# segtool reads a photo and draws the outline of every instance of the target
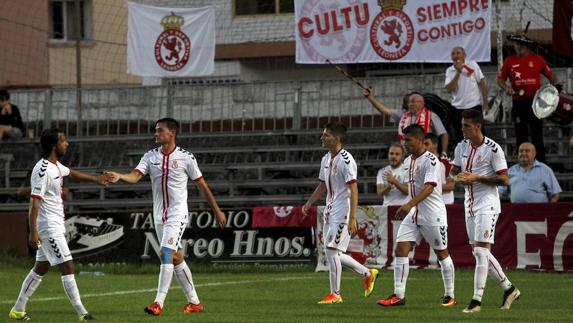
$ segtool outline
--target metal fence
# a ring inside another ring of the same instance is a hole
[[[257,82],[253,83],[197,85],[173,85],[153,87],[92,88],[82,90],[82,109],[77,109],[75,89],[24,90],[12,92],[12,102],[18,105],[28,128],[28,137],[37,136],[43,128],[54,126],[62,128],[71,136],[113,136],[149,134],[153,132],[154,123],[157,119],[167,116],[174,117],[182,123],[181,134],[198,133],[267,131],[317,129],[329,121],[343,119],[349,127],[372,128],[385,126],[387,121],[364,98],[360,88],[347,80],[319,81]],[[410,91],[432,92],[447,100],[450,96],[445,92],[443,74],[422,75],[368,79],[364,81],[374,89],[375,95],[389,107],[398,109],[402,104],[402,96]],[[573,69],[555,69],[559,79],[567,84],[566,89],[572,90]],[[486,73],[492,96],[499,90],[495,84],[495,73]]]

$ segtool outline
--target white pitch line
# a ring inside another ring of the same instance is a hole
[[[207,283],[199,284],[195,284],[196,287],[208,287],[230,285],[250,284],[257,283],[261,283],[281,281],[287,281],[300,280],[313,279],[317,276],[308,276],[306,277],[287,277],[270,279],[250,280],[239,281],[219,282]],[[158,290],[155,288],[152,289],[147,289],[129,290],[110,292],[103,293],[81,294],[81,298],[90,298],[110,296],[124,295],[141,293],[154,292]],[[63,296],[59,296],[57,297],[51,297],[31,298],[29,302],[41,302],[61,300],[67,300],[67,297]],[[15,302],[15,298],[14,300],[8,300],[0,301],[0,304],[11,304]],[[170,287],[170,289],[180,288],[178,287]]]

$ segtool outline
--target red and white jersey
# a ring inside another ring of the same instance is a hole
[[[461,172],[470,172],[476,175],[490,177],[507,171],[507,164],[504,153],[500,146],[488,137],[484,137],[482,144],[476,147],[472,145],[470,140],[466,139],[462,141],[457,145],[454,155],[453,166],[460,167]],[[477,212],[484,213],[500,213],[501,209],[499,195],[496,185],[490,185],[477,182],[465,186],[465,211],[467,216],[472,215]]]
[[[59,162],[53,163],[45,159],[41,159],[34,167],[31,176],[31,198],[40,200],[37,222],[38,231],[65,232],[64,222],[65,218],[63,201],[62,197],[63,177],[68,176],[70,172],[69,168],[63,165]]]
[[[185,221],[188,215],[188,207],[187,200],[188,194],[187,187],[189,178],[196,182],[202,178],[202,174],[198,166],[195,158],[193,154],[177,146],[171,153],[167,154],[162,153],[160,148],[153,149],[147,152],[134,170],[144,176],[149,173],[151,179],[153,198],[153,209],[154,219],[156,223],[164,223],[170,221]]]
[[[383,202],[383,206],[394,205],[399,205],[401,206],[405,204],[410,200],[410,196],[407,194],[405,194],[393,185],[389,184],[385,178],[384,174],[388,173],[392,173],[395,178],[402,184],[407,184],[408,182],[407,174],[403,172],[405,171],[401,163],[398,167],[392,169],[391,165],[388,165],[378,171],[377,175],[377,179],[376,183],[384,185],[386,187],[391,186],[390,190],[384,195]]]
[[[426,151],[416,158],[411,155],[406,158],[404,162],[404,171],[408,174],[409,184],[409,193],[411,199],[421,193],[424,188],[425,184],[431,184],[434,188],[431,194],[423,200],[414,208],[412,217],[413,221],[419,225],[436,226],[443,226],[447,225],[447,215],[445,205],[442,198],[442,179],[440,162],[437,157],[428,151]]]
[[[350,189],[348,185],[357,182],[357,165],[352,155],[343,148],[337,154],[333,155],[329,152],[322,158],[319,179],[325,183],[327,190],[326,206],[324,216],[325,222],[344,223],[348,223],[350,212]]]

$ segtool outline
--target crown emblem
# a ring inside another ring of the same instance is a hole
[[[164,28],[164,30],[168,30],[170,29],[177,30],[181,30],[181,27],[184,23],[184,18],[181,16],[176,15],[173,11],[171,14],[164,17],[162,19],[160,23]]]
[[[378,4],[383,10],[392,9],[397,9],[402,10],[405,5],[407,1],[405,0],[378,0]]]

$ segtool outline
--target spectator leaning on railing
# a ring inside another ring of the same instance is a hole
[[[553,203],[558,201],[561,189],[552,169],[545,164],[535,159],[536,155],[536,149],[531,143],[526,142],[519,145],[518,157],[519,163],[510,167],[508,172],[509,178],[509,188],[505,187],[501,187],[500,192],[510,192],[510,199],[512,203]]]

